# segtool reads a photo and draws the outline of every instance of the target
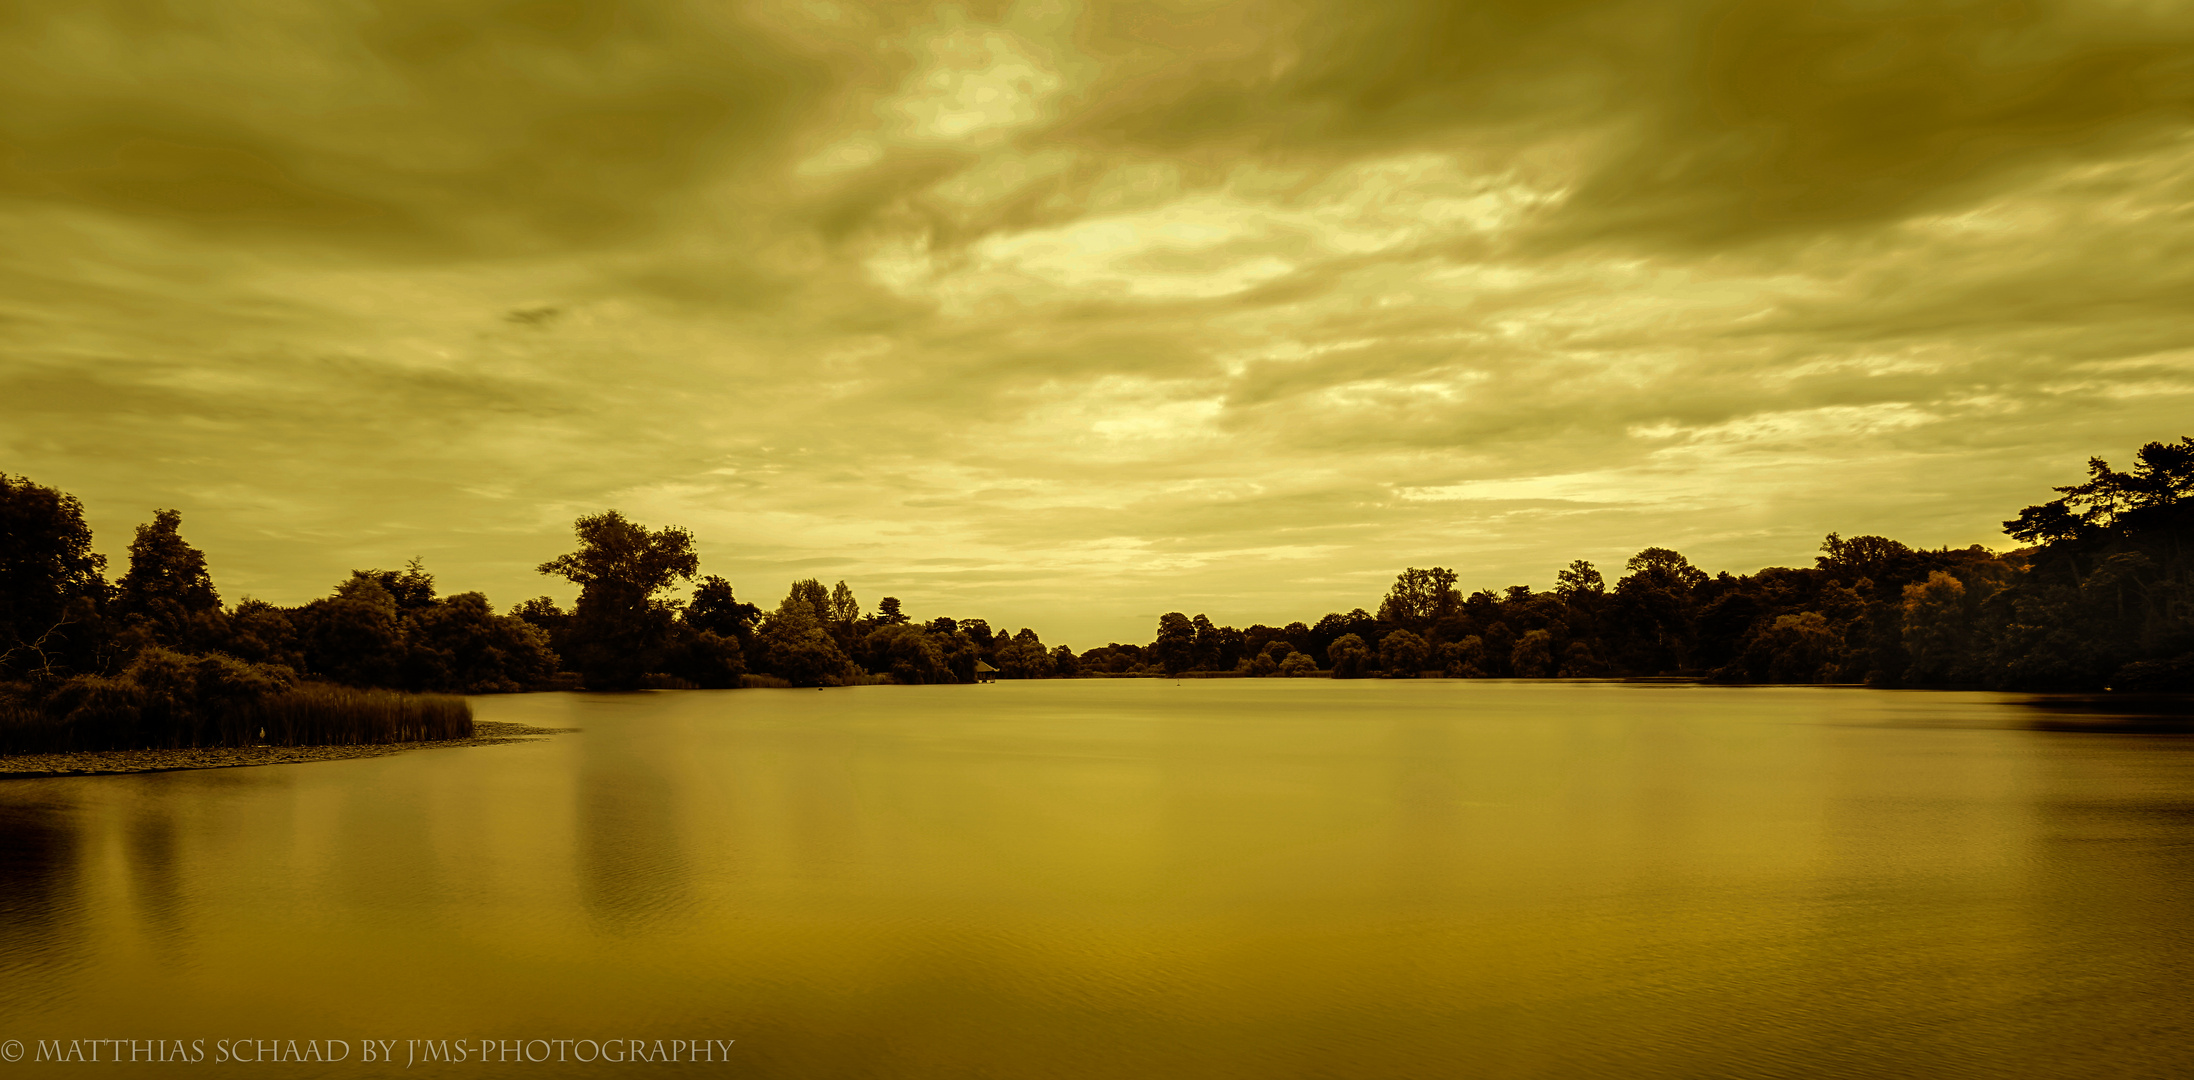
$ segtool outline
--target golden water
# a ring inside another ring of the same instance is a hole
[[[2194,1076],[2194,755],[2181,737],[2035,731],[2035,710],[2006,695],[1560,683],[1114,680],[952,687],[476,698],[480,718],[584,729],[542,741],[299,766],[0,783],[0,1036],[31,1048],[4,1076],[195,1071],[270,1075],[396,1075],[412,1040],[543,1040],[734,1040],[727,1060],[644,1068],[743,1077],[1243,1077]],[[37,1065],[38,1040],[203,1040],[205,1064]],[[216,1064],[218,1044],[342,1040],[343,1063]],[[635,1064],[416,1062],[408,1075],[607,1075]],[[359,1060],[364,1039],[390,1040],[394,1065]]]

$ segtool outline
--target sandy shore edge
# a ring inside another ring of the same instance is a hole
[[[462,739],[366,745],[322,746],[266,746],[0,755],[0,780],[52,777],[112,775],[193,769],[228,768],[374,757],[424,749],[490,745],[537,740],[548,735],[575,732],[578,728],[546,728],[506,722],[475,721],[475,735]]]

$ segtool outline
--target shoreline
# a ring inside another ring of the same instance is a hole
[[[474,735],[459,739],[351,745],[211,747],[174,749],[87,751],[34,754],[0,755],[0,780],[119,775],[172,771],[247,767],[377,757],[417,750],[492,745],[528,741],[580,730],[576,728],[547,728],[507,722],[476,721]]]

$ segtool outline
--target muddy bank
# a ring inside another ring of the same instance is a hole
[[[472,736],[460,739],[365,745],[220,747],[165,750],[105,751],[15,755],[0,755],[0,779],[105,775],[195,769],[224,768],[375,757],[415,750],[486,745],[525,741],[578,730],[574,728],[544,728],[512,723],[477,721]]]

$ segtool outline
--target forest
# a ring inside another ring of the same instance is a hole
[[[1827,535],[1812,566],[1709,575],[1675,550],[1648,547],[1629,559],[1614,582],[1583,559],[1558,570],[1551,592],[1520,585],[1462,593],[1453,568],[1404,568],[1376,607],[1246,630],[1173,611],[1160,617],[1152,640],[1075,650],[974,618],[913,619],[892,596],[868,612],[845,582],[797,581],[771,609],[737,599],[730,581],[701,573],[694,535],[678,526],[649,529],[612,510],[577,519],[572,550],[537,567],[579,587],[569,612],[544,595],[499,612],[480,592],[439,595],[433,574],[416,559],[399,569],[355,569],[325,596],[295,607],[219,597],[204,554],[183,538],[180,514],[163,509],[135,530],[125,570],[111,582],[75,496],[0,472],[0,725],[116,731],[114,744],[194,744],[277,696],[347,689],[418,694],[959,683],[988,678],[1136,677],[1527,678],[1678,677],[1721,683],[1861,683],[1875,687],[2194,692],[2194,436],[2141,446],[2127,472],[2091,458],[2086,478],[2003,523],[2019,549],[1917,549],[1884,537]]]

